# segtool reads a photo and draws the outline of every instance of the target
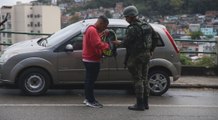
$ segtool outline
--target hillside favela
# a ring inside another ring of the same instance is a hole
[[[142,21],[146,21],[150,23],[161,24],[165,26],[173,37],[180,52],[180,58],[183,65],[197,65],[212,66],[217,65],[217,53],[218,17],[218,0],[145,0],[76,0],[36,0],[29,3],[23,3],[19,1],[15,4],[10,6],[6,5],[1,6],[0,13],[0,21],[4,21],[7,15],[7,21],[1,26],[0,41],[1,44],[0,49],[2,51],[10,45],[22,41],[42,37],[46,37],[46,35],[52,34],[65,27],[71,24],[84,19],[96,18],[100,15],[105,15],[109,18],[124,19],[122,13],[125,6],[134,5],[139,9],[139,17]]]

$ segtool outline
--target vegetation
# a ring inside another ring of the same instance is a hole
[[[149,16],[158,15],[167,15],[184,14],[188,14],[199,13],[204,14],[206,11],[211,10],[218,10],[217,5],[218,7],[218,1],[216,0],[109,0],[94,0],[86,5],[86,8],[98,8],[101,6],[105,8],[112,7],[114,7],[116,2],[123,2],[124,4],[124,6],[131,5],[131,4],[136,5],[139,10],[141,14]]]
[[[205,56],[196,60],[193,61],[188,57],[184,54],[180,54],[180,60],[182,64],[183,65],[198,66],[204,66],[211,67],[215,66],[215,62],[213,61],[215,61],[215,57],[211,56],[212,57],[206,56]]]
[[[205,56],[201,58],[194,63],[194,65],[201,66],[206,66],[211,67],[215,66],[214,59],[215,61],[215,58],[206,56]]]
[[[201,36],[204,34],[200,31],[196,31],[198,32],[191,32],[190,34],[192,39],[200,39],[200,35]]]
[[[192,60],[184,54],[180,54],[180,61],[182,64],[183,65],[191,65],[192,64]]]
[[[124,6],[130,5],[134,5],[138,8],[140,13],[147,16],[162,15],[167,15],[186,14],[197,14],[195,13],[205,14],[206,11],[217,10],[218,10],[218,0],[94,0],[90,2],[84,2],[85,6],[79,8],[79,10],[89,9],[93,8],[97,8],[101,7],[108,8],[115,7],[115,4],[118,2],[123,2],[124,4]],[[58,0],[58,4],[63,3],[69,3],[67,4],[74,2],[74,0]],[[52,0],[38,0],[39,2],[46,3],[50,2]],[[73,13],[75,12],[73,7],[70,12]]]

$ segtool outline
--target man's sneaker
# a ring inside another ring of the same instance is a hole
[[[97,101],[96,101],[92,103],[87,101],[86,103],[86,107],[87,106],[95,108],[102,108],[104,106],[101,104]]]
[[[86,104],[88,101],[86,98],[83,102],[83,104]]]

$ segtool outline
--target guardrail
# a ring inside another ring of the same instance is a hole
[[[183,39],[173,39],[177,42],[190,42],[194,43],[192,42],[201,43],[216,43],[217,45],[218,41],[218,40],[197,40]],[[197,53],[210,54],[217,54],[217,52],[205,52],[191,51],[180,51],[180,53]]]
[[[173,39],[177,42],[190,42],[194,43],[192,42],[197,43],[215,43],[216,45],[216,51],[214,52],[207,52],[191,51],[180,51],[180,53],[191,54],[211,54],[216,55],[216,59],[215,61],[217,66],[218,64],[218,37],[216,38],[214,38],[216,39],[212,41],[210,40],[199,40],[183,39]],[[51,35],[52,34],[40,33],[34,33],[22,32],[18,32],[4,31],[0,31],[0,33],[14,34],[18,34],[31,35],[47,36]],[[7,46],[9,46],[13,44],[5,43],[0,43],[0,45]]]
[[[52,34],[40,33],[34,33],[22,32],[18,32],[4,31],[0,31],[0,33],[6,33],[15,34],[19,34],[32,35],[48,35],[48,36]]]
[[[215,37],[215,40],[199,40],[185,39],[173,39],[177,42],[182,42],[180,43],[184,42],[197,43],[195,44],[204,43],[215,43],[215,51],[207,52],[193,51],[180,51],[180,53],[191,54],[208,54],[215,55],[216,59],[215,60],[216,65],[218,65],[218,37]]]
[[[52,34],[42,33],[36,33],[22,32],[18,32],[4,31],[0,31],[0,33],[14,34],[18,34],[29,35],[35,35],[44,36],[48,36]],[[0,45],[7,46],[13,45],[12,44],[8,43],[1,43],[0,41]]]

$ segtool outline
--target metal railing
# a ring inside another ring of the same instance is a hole
[[[40,33],[34,33],[22,32],[18,32],[4,31],[0,31],[0,33],[4,33],[13,34],[19,34],[32,35],[50,35],[52,34]]]
[[[48,36],[52,34],[42,33],[36,33],[22,32],[18,32],[4,31],[0,31],[0,33],[13,34],[18,34],[29,35],[33,35],[44,36]],[[0,45],[7,46],[13,45],[9,43],[4,43],[0,42]]]
[[[180,49],[180,53],[189,54],[211,54],[216,56],[216,60],[215,61],[217,66],[218,64],[218,37],[216,38],[214,39],[216,40],[200,40],[184,39],[174,39],[176,43],[177,42],[183,42],[198,43],[215,43],[216,48],[215,48],[216,50],[211,52],[207,52],[193,51],[181,51]],[[0,33],[15,34],[31,35],[47,36],[51,35],[52,34],[40,33],[34,33],[22,32],[18,32],[4,31],[0,31]],[[7,43],[1,43],[0,41],[0,45],[7,46],[9,46],[13,44]]]
[[[216,65],[218,65],[218,37],[216,37],[215,40],[199,40],[185,39],[175,39],[175,42],[181,42],[181,43],[185,42],[188,43],[186,42],[192,43],[196,43],[197,45],[201,43],[215,43],[215,50],[213,51],[208,52],[210,51],[207,52],[195,51],[181,51],[180,49],[180,53],[189,54],[197,54],[195,55],[200,54],[210,54],[215,56],[215,60],[214,60]]]
[[[173,39],[177,42],[189,42],[194,43],[192,42],[197,43],[215,43],[217,47],[218,40],[198,40],[184,39]],[[180,53],[196,53],[209,54],[217,54],[217,50],[216,52],[206,52],[192,51],[180,51]]]

